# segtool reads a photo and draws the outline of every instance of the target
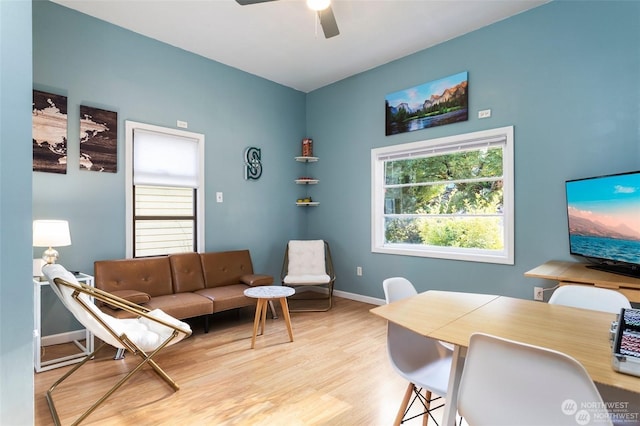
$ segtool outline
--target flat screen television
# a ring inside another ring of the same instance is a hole
[[[640,277],[640,171],[566,181],[566,194],[570,248],[570,254],[585,257],[590,263],[589,267],[627,276]]]

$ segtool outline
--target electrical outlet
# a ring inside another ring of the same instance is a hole
[[[358,266],[356,269],[356,275],[358,276],[362,276],[362,267]]]
[[[544,297],[543,293],[544,289],[541,287],[534,287],[534,300],[541,301],[545,300],[544,299]]]

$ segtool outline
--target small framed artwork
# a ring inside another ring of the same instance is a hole
[[[386,117],[385,132],[387,136],[407,132],[468,120],[468,72],[462,72],[457,74],[387,95],[385,99]]]
[[[81,105],[80,108],[80,169],[102,172],[117,173],[117,113],[97,108]]]
[[[33,171],[66,174],[67,166],[67,97],[60,95],[34,90],[33,92],[32,125],[33,165]]]

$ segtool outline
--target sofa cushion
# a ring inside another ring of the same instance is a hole
[[[207,297],[209,299],[213,302],[213,312],[219,312],[231,309],[254,305],[257,299],[249,298],[244,295],[244,290],[251,287],[244,284],[235,284],[205,289],[196,291],[196,294]]]
[[[325,252],[324,240],[309,240],[307,241],[293,240],[288,243],[288,260],[287,275],[297,276],[298,275],[326,275]]]
[[[210,288],[240,283],[240,277],[244,275],[249,275],[253,274],[253,269],[249,250],[203,253],[200,254],[205,284],[206,288]]]
[[[176,294],[154,297],[144,306],[150,309],[160,309],[169,315],[179,318],[188,318],[211,314],[213,311],[213,304],[211,300],[207,298],[194,293],[180,293]]]
[[[191,292],[205,288],[203,273],[199,254],[194,252],[188,253],[173,254],[168,256],[170,261],[173,285],[174,293]]]
[[[170,264],[168,257],[153,257],[149,258],[124,259],[99,261],[94,262],[95,287],[108,292],[123,290],[137,290],[148,294],[153,297],[172,294],[173,290]]]

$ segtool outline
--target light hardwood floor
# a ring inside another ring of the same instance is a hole
[[[253,317],[253,310],[249,308],[215,317],[208,334],[204,334],[200,322],[191,323],[195,333],[186,340],[164,350],[155,359],[182,388],[174,393],[166,383],[156,378],[149,368],[143,369],[85,420],[82,425],[338,425],[391,425],[407,384],[390,366],[386,351],[386,321],[368,312],[374,305],[334,297],[334,307],[326,313],[291,313],[294,341],[290,343],[282,316],[275,320],[268,318],[264,336],[258,336],[255,349],[250,349]],[[53,393],[63,425],[69,424],[121,376],[137,357],[129,355],[122,361],[111,360],[115,350],[111,349],[86,365]],[[47,388],[71,366],[35,374],[36,425],[53,425],[44,395]],[[404,424],[421,424],[420,418]]]

